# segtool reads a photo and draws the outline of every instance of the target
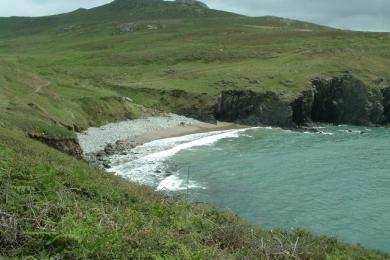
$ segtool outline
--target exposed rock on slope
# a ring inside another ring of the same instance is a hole
[[[32,138],[48,145],[49,146],[73,156],[74,156],[79,159],[82,159],[82,155],[83,153],[81,148],[78,142],[75,138],[66,138],[60,139],[50,138],[46,136],[37,134],[29,134],[30,138]]]
[[[199,7],[208,9],[208,6],[202,2],[194,0],[176,0],[176,2],[183,5]]]
[[[223,121],[232,121],[250,125],[266,125],[275,126],[290,127],[294,125],[292,119],[292,108],[285,102],[280,99],[276,94],[271,92],[263,93],[258,93],[251,91],[237,91],[231,90],[222,92],[217,105],[216,114],[216,119]]]

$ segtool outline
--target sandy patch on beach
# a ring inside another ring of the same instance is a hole
[[[174,114],[167,114],[159,116],[125,121],[116,123],[112,123],[99,127],[94,127],[90,128],[84,132],[78,134],[79,143],[85,154],[94,153],[101,151],[109,144],[114,144],[119,141],[124,141],[138,145],[164,138],[175,137],[191,134],[216,131],[243,128],[244,126],[232,123],[220,122],[214,124],[202,122],[197,120]]]

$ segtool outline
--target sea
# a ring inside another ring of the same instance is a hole
[[[331,236],[350,243],[390,252],[390,128],[372,128],[343,125],[339,126],[323,125],[314,132],[300,132],[268,127],[260,127],[211,132],[157,140],[129,150],[127,154],[115,155],[110,158],[112,167],[110,171],[136,182],[150,186],[164,193],[180,194],[190,201],[205,203],[235,212],[248,222],[267,230],[278,229],[291,230],[304,229],[319,235]]]

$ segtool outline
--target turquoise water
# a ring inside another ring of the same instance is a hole
[[[190,168],[190,180],[205,188],[191,188],[188,192],[191,200],[207,202],[217,206],[233,210],[249,222],[268,229],[278,228],[289,229],[304,228],[317,234],[333,236],[351,243],[359,243],[367,247],[384,250],[390,252],[390,129],[380,128],[363,128],[347,126],[322,128],[323,134],[293,132],[277,129],[255,129],[240,133],[240,137],[223,139],[210,145],[181,150],[170,158],[170,164],[180,165],[182,169],[176,174],[182,179],[186,179],[188,167]],[[360,135],[359,131],[368,132]]]

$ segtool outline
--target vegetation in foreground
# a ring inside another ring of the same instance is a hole
[[[300,22],[271,17],[253,18],[176,3],[163,3],[157,0],[117,0],[113,4],[89,10],[82,10],[62,15],[38,18],[0,18],[0,256],[9,257],[30,256],[40,258],[59,256],[66,258],[222,258],[269,258],[332,259],[386,259],[388,255],[348,245],[331,238],[317,237],[302,231],[292,233],[262,231],[243,222],[230,213],[190,204],[171,197],[167,197],[103,172],[26,137],[32,134],[57,139],[74,137],[74,132],[88,127],[127,118],[136,118],[149,109],[160,111],[181,111],[195,107],[201,108],[223,90],[234,89],[250,89],[259,92],[271,91],[288,100],[297,96],[307,86],[308,80],[320,75],[334,75],[348,71],[364,81],[379,87],[389,79],[389,61],[390,35],[385,33],[369,33],[347,32]]]
[[[222,259],[237,258],[257,259],[261,258],[284,259],[290,258],[303,259],[386,259],[389,255],[345,244],[332,238],[318,237],[302,231],[297,231],[291,234],[279,231],[263,231],[247,224],[231,213],[191,204],[172,197],[168,197],[157,193],[148,188],[137,185],[89,166],[85,163],[23,136],[24,135],[0,128],[0,257],[28,256],[39,258],[60,257],[68,259],[146,258],[155,259],[167,258],[188,259]]]

